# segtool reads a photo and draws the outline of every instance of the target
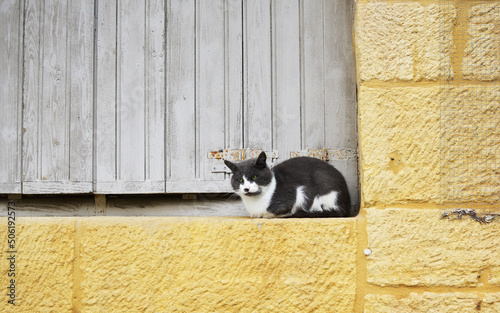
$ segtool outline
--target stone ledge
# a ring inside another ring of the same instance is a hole
[[[322,312],[334,307],[343,312],[353,311],[356,288],[356,258],[357,240],[356,219],[297,219],[273,220],[238,218],[190,218],[96,217],[92,218],[18,218],[16,228],[19,241],[19,272],[20,278],[17,286],[18,306],[14,309],[1,302],[0,307],[3,312],[33,312],[41,308],[45,311],[66,312],[76,309],[82,312],[175,312],[198,311],[214,312],[223,311],[249,311]],[[2,240],[0,259],[6,260],[6,240]],[[6,220],[3,219],[0,236],[6,238]],[[0,285],[7,286],[5,268],[0,278]]]

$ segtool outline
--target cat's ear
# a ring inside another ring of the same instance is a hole
[[[255,166],[258,168],[265,168],[267,166],[266,161],[266,156],[265,152],[261,152],[259,156],[256,161]]]
[[[238,166],[235,164],[227,160],[224,160],[225,165],[234,173],[238,170]]]

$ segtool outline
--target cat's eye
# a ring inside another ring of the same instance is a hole
[[[254,175],[251,179],[253,181],[255,181],[257,178],[258,177]]]
[[[237,179],[238,182],[243,183],[243,179],[239,178],[241,179]]]

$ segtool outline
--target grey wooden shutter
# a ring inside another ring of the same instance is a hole
[[[355,74],[352,38],[352,13],[350,1],[225,0],[213,1],[191,0],[96,1],[69,2],[60,0],[33,1],[11,1],[3,1],[2,18],[11,22],[9,27],[1,26],[4,57],[0,71],[8,78],[2,85],[2,150],[0,159],[5,166],[0,171],[0,193],[161,193],[230,192],[229,175],[217,169],[223,161],[208,157],[212,150],[255,151],[262,149],[278,157],[277,162],[316,150],[345,174],[353,194],[357,195]]]

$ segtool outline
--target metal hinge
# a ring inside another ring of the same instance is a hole
[[[227,160],[234,162],[243,161],[243,160],[257,158],[262,151],[263,150],[257,149],[224,149],[226,150],[212,151],[208,153],[208,159]],[[214,165],[212,169],[212,173],[231,173],[230,169],[226,167],[224,163],[220,162],[219,164]],[[275,162],[274,160],[279,158],[279,154],[277,150],[270,151],[265,151],[269,163]]]
[[[323,160],[323,161],[340,160],[357,160],[357,151],[354,149],[329,149],[323,148],[325,149],[308,149],[300,151],[296,151],[290,152],[290,158],[301,157],[311,157]]]
[[[257,149],[224,149],[226,150],[212,151],[208,153],[208,158],[211,159],[225,160],[234,161],[242,161],[248,159],[257,158],[262,151],[263,150]],[[279,158],[279,154],[277,150],[271,151],[265,151],[267,158],[271,159],[275,159]]]
[[[243,160],[244,155],[243,153],[243,149],[226,149],[224,150],[214,151],[208,152],[208,159],[226,160],[233,161],[239,161]]]
[[[243,149],[244,155],[244,159],[248,159],[257,158],[260,154],[263,151],[259,149]],[[274,161],[274,160],[279,158],[279,153],[277,150],[274,150],[270,151],[265,151],[267,159]]]

